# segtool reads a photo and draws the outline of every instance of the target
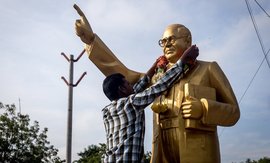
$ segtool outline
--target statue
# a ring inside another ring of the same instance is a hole
[[[228,80],[223,72],[216,62],[208,62],[198,60],[193,68],[180,80],[175,83],[173,87],[155,101],[151,107],[154,112],[153,117],[153,134],[152,155],[151,162],[156,163],[170,163],[174,162],[193,163],[216,163],[220,162],[219,140],[218,139],[217,126],[233,126],[240,119],[240,110],[236,98]],[[86,45],[85,48],[89,55],[89,59],[97,66],[104,75],[109,75],[115,72],[119,72],[125,75],[128,81],[135,83],[142,75],[142,73],[130,70],[122,64],[97,35],[93,33],[92,29],[85,16],[78,6],[74,6],[81,18],[75,22],[76,33]],[[163,49],[164,55],[168,61],[167,68],[174,64],[181,56],[186,49],[191,46],[192,42],[191,32],[184,25],[178,24],[172,24],[167,27],[159,44]]]

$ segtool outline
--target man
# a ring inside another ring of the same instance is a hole
[[[198,61],[194,68],[185,75],[185,77],[175,83],[174,86],[163,95],[152,105],[154,112],[153,136],[152,157],[151,162],[168,163],[176,162],[191,163],[220,163],[219,140],[218,142],[217,126],[234,126],[240,117],[240,112],[238,104],[229,82],[224,74],[216,62],[210,62]],[[114,55],[92,30],[86,18],[78,7],[75,6],[82,19],[76,21],[75,29],[78,35],[86,45],[86,49],[89,55],[90,60],[106,75],[119,71],[123,72],[127,80],[131,82],[137,81],[141,74],[126,68]],[[173,24],[166,28],[162,38],[159,43],[163,50],[164,54],[169,61],[167,67],[171,67],[183,53],[192,43],[192,39],[190,31],[184,26],[179,24]],[[84,41],[83,38],[88,40]]]
[[[144,109],[153,102],[155,98],[165,91],[183,74],[184,70],[183,65],[188,65],[188,60],[194,61],[198,54],[198,50],[196,46],[193,46],[187,50],[180,60],[177,61],[175,65],[171,67],[157,83],[146,89],[156,69],[156,63],[151,67],[144,77],[137,82],[133,87],[125,78],[122,74],[118,73],[107,76],[103,83],[103,90],[105,94],[111,101],[111,103],[103,109],[103,118],[106,132],[107,144],[107,151],[105,155],[104,162],[143,162],[144,149],[143,151],[145,123]]]

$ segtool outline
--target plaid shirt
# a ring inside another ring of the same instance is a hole
[[[183,71],[180,59],[175,65],[170,68],[158,82],[149,88],[145,89],[150,81],[149,77],[145,76],[136,83],[133,88],[135,93],[127,97],[121,98],[116,101],[114,101],[103,109],[103,119],[105,127],[106,132],[107,144],[107,150],[104,156],[104,162],[108,163],[121,162],[125,163],[136,162],[143,162],[144,148],[145,119],[144,108],[145,108],[154,101],[155,98],[159,96],[163,92],[167,90],[179,77]]]

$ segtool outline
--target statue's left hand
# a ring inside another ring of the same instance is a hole
[[[94,38],[94,34],[90,25],[87,19],[81,9],[76,4],[75,3],[73,7],[76,9],[76,10],[78,14],[79,14],[81,18],[76,20],[75,25],[75,29],[77,36],[79,36],[82,41],[86,44],[91,44]]]
[[[187,101],[186,99],[186,101],[182,103],[181,110],[184,120],[185,119],[191,118],[192,119],[200,119],[202,117],[203,113],[203,107],[201,101],[194,97],[190,96],[189,97]]]

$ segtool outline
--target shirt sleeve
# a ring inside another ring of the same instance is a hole
[[[130,96],[129,99],[132,104],[138,109],[143,109],[154,101],[154,99],[160,95],[165,91],[172,86],[175,81],[183,74],[183,69],[181,60],[178,60],[176,64],[169,69],[155,84],[150,87],[139,93],[136,93]]]
[[[133,87],[135,93],[138,93],[146,89],[146,88],[150,82],[150,78],[146,75],[145,75],[136,83],[135,84]]]

